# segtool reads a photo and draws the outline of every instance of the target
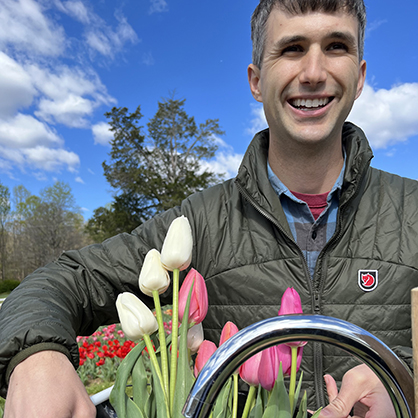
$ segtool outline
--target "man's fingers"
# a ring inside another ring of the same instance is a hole
[[[328,395],[329,400],[330,404],[338,395],[338,390],[337,385],[334,378],[330,375],[325,375],[324,378]]]

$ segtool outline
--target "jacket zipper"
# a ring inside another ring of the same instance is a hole
[[[324,277],[322,266],[324,258],[329,249],[334,243],[339,241],[342,235],[341,231],[342,229],[342,214],[349,203],[355,199],[359,193],[360,188],[368,169],[364,169],[360,178],[358,184],[353,194],[344,204],[339,207],[337,221],[336,231],[333,237],[325,245],[318,258],[316,268],[318,265],[318,261],[321,265],[321,273],[317,285],[313,285],[314,303],[314,310],[315,314],[321,314],[320,299],[323,285]],[[317,403],[318,403],[317,407],[325,405],[325,392],[322,378],[323,372],[322,353],[322,349],[319,348],[315,351],[315,345],[313,354],[314,360],[314,383],[316,394]]]
[[[305,273],[305,277],[308,277],[310,279],[308,281],[311,293],[312,295],[313,290],[312,281],[309,272],[306,260],[300,248],[275,219],[271,215],[258,205],[245,189],[241,185],[236,182],[236,184],[239,190],[244,196],[249,203],[263,216],[275,225],[279,230],[292,244],[297,250],[303,262],[304,271]]]

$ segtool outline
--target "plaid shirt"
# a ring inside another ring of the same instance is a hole
[[[345,166],[345,159],[344,165],[338,178],[327,198],[327,206],[317,219],[315,220],[306,202],[296,198],[274,173],[268,162],[268,174],[269,180],[273,188],[279,197],[290,228],[296,242],[302,251],[307,263],[311,278],[313,278],[315,267],[319,254],[325,245],[335,232],[339,198],[342,184]]]

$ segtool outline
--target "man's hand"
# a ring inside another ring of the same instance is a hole
[[[96,410],[74,368],[65,355],[55,351],[42,351],[27,358],[14,369],[10,379],[4,414],[4,418],[96,418]]]
[[[354,406],[354,413],[353,418],[396,418],[396,416],[392,403],[388,394],[382,383],[371,369],[367,366],[363,364],[353,368],[346,373],[343,378],[341,388],[339,394],[335,380],[329,375],[324,376],[330,403],[328,406],[321,411],[319,418],[345,418],[350,417],[350,412]]]

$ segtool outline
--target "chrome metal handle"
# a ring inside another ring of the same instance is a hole
[[[204,418],[208,417],[216,397],[229,376],[244,362],[258,352],[273,345],[295,341],[311,341],[327,343],[338,347],[357,357],[370,367],[380,379],[388,392],[394,406],[397,418],[411,418],[415,417],[414,398],[414,384],[411,372],[389,347],[364,329],[345,321],[330,317],[318,315],[288,315],[267,319],[252,325],[240,331],[224,343],[209,360],[200,373],[190,393],[182,412],[186,418]]]

